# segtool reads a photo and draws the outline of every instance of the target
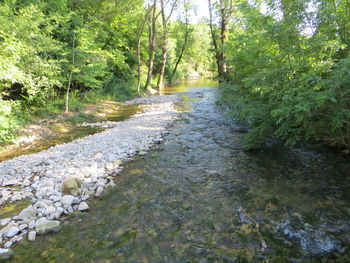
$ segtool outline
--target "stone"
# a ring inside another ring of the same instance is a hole
[[[52,206],[50,206],[46,208],[46,212],[47,216],[48,214],[52,214],[56,212],[56,208]]]
[[[104,190],[103,187],[98,187],[95,194],[95,197],[100,197],[102,194]]]
[[[36,221],[34,220],[33,220],[29,222],[28,227],[29,229],[33,229],[35,226]]]
[[[33,242],[34,240],[35,242],[36,236],[36,231],[30,231],[28,234],[28,240]]]
[[[38,220],[37,220],[35,225],[35,229],[38,234],[46,234],[52,232],[58,232],[60,229],[61,228],[60,223],[59,221],[54,221],[48,220],[44,217],[43,217]]]
[[[17,224],[12,222],[13,223],[10,223],[0,230],[0,235],[5,236],[6,236],[10,229],[13,228],[18,228],[18,225]]]
[[[12,256],[13,258],[14,253],[13,251],[7,248],[3,249],[5,248],[0,248],[0,260],[7,260],[11,258]]]
[[[21,219],[35,219],[37,214],[38,210],[36,207],[30,206],[24,209],[20,212],[19,217]]]
[[[15,236],[20,230],[18,227],[14,226],[13,226],[9,228],[6,234],[6,237],[10,237],[8,238]]]
[[[2,219],[0,222],[0,226],[2,227],[7,225],[12,219],[10,218],[4,218],[6,219]]]
[[[61,189],[64,194],[69,195],[76,195],[79,193],[81,185],[81,180],[77,178],[72,178],[65,180],[62,185],[62,187]]]
[[[18,185],[18,180],[16,179],[9,179],[11,180],[4,181],[2,184],[2,186],[9,186]]]
[[[65,206],[71,206],[73,204],[74,200],[74,196],[70,195],[66,195],[61,198],[61,203]]]
[[[80,211],[85,211],[89,210],[89,207],[87,203],[85,202],[83,202],[79,204],[78,209]]]
[[[17,236],[13,236],[10,240],[10,242],[14,243],[13,244],[17,242],[19,237]]]
[[[22,224],[19,226],[19,230],[22,231],[23,231],[23,230],[28,228],[28,225],[26,224]]]
[[[7,241],[4,246],[5,248],[9,248],[14,244],[10,241]]]

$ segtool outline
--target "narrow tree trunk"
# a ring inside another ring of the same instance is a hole
[[[156,89],[155,91],[151,86],[152,79],[153,77],[154,57],[155,46],[156,28],[156,0],[154,0],[153,6],[152,15],[150,18],[149,25],[149,54],[148,69],[146,85],[146,90],[150,93],[152,94],[156,93]]]
[[[67,89],[65,103],[65,112],[68,113],[69,111],[69,99],[70,89],[72,81],[73,74],[74,70],[75,60],[75,35],[73,35],[72,48],[72,68],[69,76]]]
[[[224,48],[228,38],[228,23],[232,15],[233,11],[233,0],[226,1],[222,0],[219,1],[220,5],[220,46],[218,43],[216,34],[215,29],[213,23],[213,8],[211,0],[208,0],[209,7],[210,21],[210,28],[214,46],[217,65],[218,71],[218,77],[225,79],[227,71],[227,66]]]
[[[161,65],[160,72],[157,84],[157,89],[162,89],[164,86],[164,76],[167,59],[168,43],[168,29],[167,25],[170,18],[174,10],[178,0],[174,0],[171,7],[170,14],[166,17],[165,10],[165,5],[164,0],[160,0],[161,6],[162,23],[163,27],[163,36]]]
[[[141,62],[142,64],[141,57],[141,36],[138,41],[137,52],[138,69],[138,74],[137,87],[137,91],[140,92],[141,80],[141,73],[142,75],[141,68]]]
[[[137,52],[138,71],[137,90],[139,92],[140,92],[141,80],[142,71],[141,68],[142,61],[141,54],[141,46],[142,36],[145,28],[146,22],[149,18],[149,14],[150,10],[148,9],[144,17],[140,22],[138,33]]]
[[[164,33],[163,35],[163,39],[162,52],[162,61],[161,65],[160,72],[157,84],[157,88],[160,89],[164,87],[164,77],[165,69],[167,58],[167,37]]]
[[[213,43],[215,52],[216,64],[217,64],[218,74],[219,77],[222,77],[222,70],[220,64],[221,66],[221,60],[219,50],[219,48],[216,37],[216,32],[213,23],[213,9],[211,0],[208,0],[210,20],[209,19],[209,23],[212,39]]]

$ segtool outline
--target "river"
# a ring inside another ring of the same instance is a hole
[[[12,262],[161,262],[350,262],[350,166],[349,159],[326,150],[314,149],[310,147],[290,149],[280,145],[271,145],[263,151],[248,153],[242,150],[241,138],[243,129],[239,123],[226,118],[226,113],[218,107],[216,102],[218,91],[216,82],[209,80],[199,80],[186,82],[165,90],[166,94],[176,94],[184,97],[183,116],[171,129],[164,142],[146,155],[137,157],[126,165],[124,170],[116,180],[117,187],[107,192],[102,198],[91,201],[89,213],[76,213],[63,223],[63,228],[59,233],[40,237],[33,243],[25,241],[13,248],[16,254]]]

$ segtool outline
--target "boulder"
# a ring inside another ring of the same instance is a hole
[[[65,206],[71,206],[73,204],[74,200],[74,196],[70,195],[66,195],[61,198],[61,203]]]
[[[21,211],[19,215],[19,218],[23,220],[25,219],[32,220],[30,219],[35,219],[38,211],[37,208],[33,207],[34,206],[30,206],[26,208]]]
[[[65,180],[62,185],[62,189],[61,189],[64,194],[72,195],[76,195],[79,193],[81,185],[81,180],[77,178],[72,178]]]
[[[15,223],[11,223],[9,224],[0,230],[0,235],[5,236],[7,236],[7,234],[11,229],[12,233],[14,230],[12,229],[18,228],[18,225]]]
[[[6,234],[6,237],[10,238],[15,236],[20,230],[17,226],[13,226],[9,228]]]
[[[48,220],[44,217],[43,217],[36,221],[35,228],[36,232],[39,234],[46,234],[52,232],[57,232],[60,230],[61,226],[59,221],[54,221]]]
[[[89,208],[88,204],[85,202],[83,202],[79,204],[78,209],[80,211],[87,211]]]

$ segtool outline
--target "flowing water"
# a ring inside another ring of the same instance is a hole
[[[350,262],[350,214],[349,159],[331,153],[310,149],[290,149],[277,145],[260,152],[250,153],[243,152],[240,140],[243,130],[240,124],[225,118],[225,113],[216,106],[217,89],[215,82],[206,80],[185,83],[164,91],[183,96],[185,101],[183,118],[172,127],[163,144],[146,155],[138,157],[126,165],[123,173],[116,179],[117,187],[107,192],[101,199],[92,201],[88,214],[77,213],[64,223],[62,230],[57,234],[38,237],[35,243],[23,242],[14,249],[16,255],[11,262],[196,262]]]

